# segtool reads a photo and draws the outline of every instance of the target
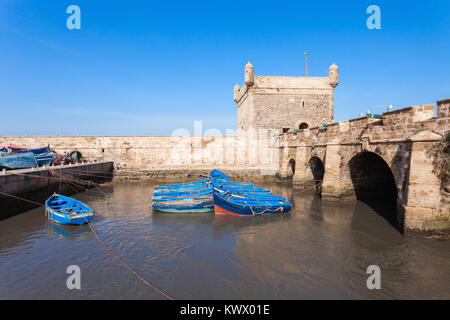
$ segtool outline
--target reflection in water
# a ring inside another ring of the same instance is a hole
[[[47,233],[51,234],[58,235],[66,239],[74,240],[81,239],[85,237],[91,237],[92,235],[89,227],[87,224],[79,226],[77,225],[62,225],[49,220],[47,220],[46,225],[47,229]]]
[[[102,239],[140,275],[177,299],[236,299],[363,298],[367,299],[388,298],[450,298],[450,242],[403,236],[385,220],[364,203],[357,201],[344,203],[323,201],[313,190],[302,192],[285,183],[273,183],[259,184],[289,199],[295,205],[291,212],[281,215],[242,217],[204,213],[173,214],[152,212],[150,199],[154,184],[118,183],[103,189],[113,198],[109,202],[102,194],[93,189],[76,196],[95,210],[94,227]],[[0,298],[115,299],[121,298],[154,299],[163,298],[133,276],[99,244],[87,226],[61,226],[48,221],[40,207],[0,222]],[[372,264],[380,265],[382,275],[382,290],[367,290],[366,285],[366,268]],[[82,273],[82,290],[67,290],[65,269],[72,264],[80,266]]]

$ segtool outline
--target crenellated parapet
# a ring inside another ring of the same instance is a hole
[[[317,123],[332,123],[334,118],[334,89],[338,84],[338,67],[334,64],[330,66],[327,77],[303,77],[281,76],[258,76],[254,74],[253,64],[247,63],[244,74],[244,82],[242,86],[234,85],[234,100],[237,104],[238,120],[238,131],[243,132],[254,129],[274,129],[281,130],[293,128],[300,129],[317,125]]]

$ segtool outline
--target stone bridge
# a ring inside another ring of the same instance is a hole
[[[331,124],[324,127],[317,127],[301,130],[290,130],[279,137],[280,157],[278,175],[282,178],[293,179],[294,186],[315,188],[321,194],[323,199],[357,199],[365,202],[401,231],[416,230],[433,230],[450,228],[450,205],[449,182],[440,180],[433,172],[433,160],[427,153],[427,149],[450,130],[450,99],[437,101],[437,118],[435,114],[435,104],[415,106],[384,112],[382,118],[364,117]]]

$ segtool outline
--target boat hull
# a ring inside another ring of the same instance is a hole
[[[50,220],[60,224],[64,224],[81,225],[86,223],[93,219],[94,215],[93,210],[82,202],[72,198],[56,194],[54,194],[46,201],[45,205],[46,209],[45,211],[47,216]]]
[[[234,203],[226,200],[216,193],[214,193],[214,209],[216,214],[226,214],[248,216],[256,215],[279,214],[288,211],[293,207],[291,203],[277,200],[282,203],[277,204],[273,203],[269,205],[246,205]]]
[[[47,208],[46,209],[46,213],[49,219],[54,222],[61,224],[83,225],[84,224],[93,219],[94,215],[93,212],[77,215],[77,217],[71,218],[67,215],[59,213],[58,211]]]
[[[35,167],[38,167],[38,164],[36,160],[35,156],[31,151],[26,153],[9,153],[0,157],[0,169],[4,168],[8,170],[23,169]]]
[[[196,200],[187,200],[172,201],[154,202],[152,205],[153,209],[157,211],[166,212],[178,213],[183,212],[210,212],[214,210],[214,205],[212,197],[208,199]]]
[[[36,160],[39,166],[49,166],[52,162],[53,159],[56,155],[56,153],[52,152],[46,152],[48,153],[44,153],[35,155]]]

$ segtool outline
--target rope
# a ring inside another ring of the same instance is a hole
[[[144,283],[149,286],[156,291],[170,300],[174,300],[174,298],[173,298],[153,285],[138,274],[119,256],[102,240],[94,229],[91,223],[85,218],[87,223],[89,227],[96,237],[99,243],[103,245],[106,249],[126,267],[129,271],[131,273]]]
[[[35,204],[39,206],[44,206],[43,204],[39,203],[26,199],[20,197],[5,193],[1,192],[0,193],[0,194],[14,198],[25,201],[30,203]]]
[[[254,212],[251,206],[250,205],[250,209],[253,215],[261,215],[265,213],[266,211],[271,210],[273,209],[268,208],[259,213]],[[278,208],[273,210],[275,212],[280,211],[281,214],[283,212],[283,208],[282,206]]]
[[[102,245],[116,258],[134,275],[140,280],[144,283],[149,286],[154,290],[156,291],[170,300],[174,300],[173,298],[156,287],[146,280],[141,276],[134,271],[123,259],[114,252],[112,248],[107,245],[100,237],[95,230],[92,225],[87,219],[85,216],[85,219],[89,227],[94,234],[98,242]],[[14,198],[20,200],[34,204],[38,205],[39,206],[46,207],[43,204],[36,202],[20,197],[9,194],[2,192],[0,192],[0,194]]]

